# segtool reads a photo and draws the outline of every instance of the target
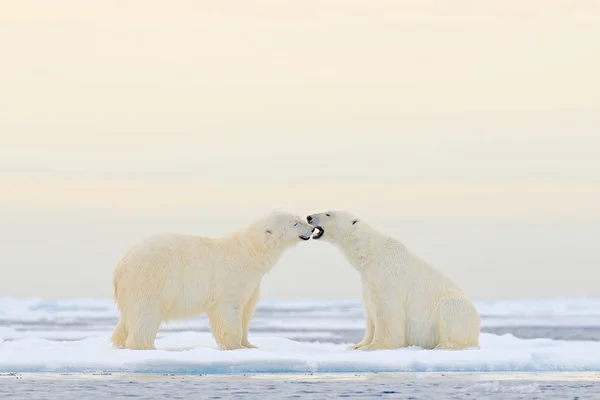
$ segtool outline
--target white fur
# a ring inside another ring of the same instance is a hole
[[[338,246],[354,268],[359,272],[362,282],[364,307],[366,316],[366,328],[363,340],[350,348],[365,350],[394,349],[413,345],[428,349],[452,349],[479,348],[480,316],[472,303],[454,283],[426,262],[414,255],[401,242],[379,232],[364,222],[345,212],[331,212],[309,215],[309,223],[316,227],[322,227],[323,235],[320,239]]]
[[[259,296],[261,279],[274,265],[286,249],[305,239],[309,239],[314,229],[300,217],[286,213],[273,213],[253,223],[247,228],[221,238],[209,238],[178,234],[164,234],[152,236],[139,243],[127,252],[115,268],[113,280],[114,294],[120,313],[120,318],[111,339],[115,347],[131,349],[154,349],[154,342],[161,322],[190,317],[206,312],[208,316],[212,334],[221,348],[227,350],[256,347],[248,342],[248,328]]]

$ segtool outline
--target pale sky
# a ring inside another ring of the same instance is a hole
[[[123,252],[143,236],[168,230],[213,237],[238,229],[263,213],[277,209],[305,215],[335,208],[352,212],[400,240],[453,279],[475,300],[553,297],[600,297],[600,251],[600,3],[584,1],[483,2],[479,1],[265,1],[143,1],[103,2],[20,0],[0,3],[0,296],[59,298],[111,296],[112,270]],[[289,251],[264,281],[262,299],[359,299],[359,278],[337,250],[324,243],[306,242]]]

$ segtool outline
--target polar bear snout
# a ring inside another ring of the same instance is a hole
[[[318,225],[319,219],[319,215],[317,214],[311,214],[306,217],[306,221],[311,225],[316,227]]]
[[[315,228],[312,228],[311,233],[307,235],[302,234],[300,235],[299,236],[300,239],[305,240],[309,240],[312,236],[313,231],[314,233]]]
[[[319,223],[319,217],[316,213],[312,215],[308,215],[306,218],[307,222],[314,227],[313,232],[312,238],[314,239],[318,239],[322,237],[324,233],[324,229],[323,228]]]
[[[343,241],[350,237],[359,229],[360,225],[356,225],[359,221],[356,217],[346,212],[330,210],[325,212],[311,214],[306,217],[308,223],[319,230],[313,235],[313,239],[319,239],[326,234],[325,240],[336,243]]]
[[[303,240],[310,240],[316,228],[311,225],[306,223],[302,220],[302,229],[298,237]]]

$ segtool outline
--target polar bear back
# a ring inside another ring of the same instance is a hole
[[[135,301],[146,302],[150,296],[159,301],[164,318],[182,318],[204,312],[213,304],[221,299],[224,293],[243,290],[243,287],[255,286],[260,279],[261,274],[247,270],[241,271],[248,260],[242,260],[226,241],[181,234],[167,233],[148,237],[136,245],[126,254],[117,267],[114,274],[115,296],[121,304]],[[235,278],[236,275],[245,277],[244,281]]]
[[[418,256],[413,253],[404,245],[396,239],[388,238],[381,247],[365,257],[369,260],[359,270],[362,280],[382,289],[386,288],[396,293],[400,296],[399,300],[406,305],[409,313],[415,313],[409,318],[418,319],[424,318],[429,312],[424,314],[423,310],[431,311],[437,308],[437,304],[445,297],[455,295],[462,295],[461,289],[444,274]],[[357,259],[350,261],[356,263]]]

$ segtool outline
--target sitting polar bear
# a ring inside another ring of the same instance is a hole
[[[276,212],[252,223],[249,227],[221,238],[209,238],[178,234],[162,234],[147,238],[130,249],[116,266],[113,278],[114,294],[120,313],[120,318],[111,339],[115,347],[135,350],[154,349],[154,342],[161,322],[191,317],[206,312],[209,320],[211,332],[221,349],[228,350],[256,347],[248,342],[248,329],[259,295],[261,279],[274,265],[284,251],[302,240],[309,240],[315,229],[300,217],[286,213]]]
[[[350,348],[365,350],[394,349],[413,345],[428,349],[442,349],[455,350],[469,348],[479,348],[480,317],[475,307],[456,285],[441,273],[413,254],[400,242],[379,232],[364,222],[345,212],[332,212],[309,215],[306,220],[319,230],[312,236],[338,246],[361,277],[366,318],[366,328],[363,340]]]

